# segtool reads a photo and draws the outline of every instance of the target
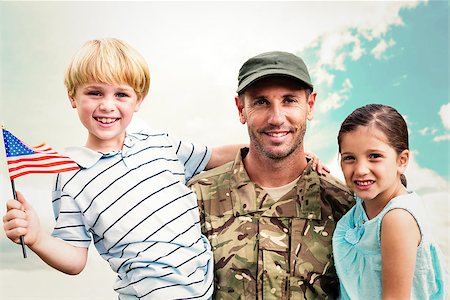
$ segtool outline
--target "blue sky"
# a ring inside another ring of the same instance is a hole
[[[449,176],[450,104],[449,85],[449,1],[381,1],[195,2],[186,1],[178,2],[17,2],[0,2],[0,120],[13,133],[29,144],[36,145],[44,141],[61,152],[68,146],[84,144],[86,134],[75,113],[70,107],[63,84],[64,69],[73,53],[87,40],[100,37],[118,37],[128,42],[140,51],[149,63],[152,81],[149,94],[141,107],[135,126],[145,125],[163,129],[183,139],[212,146],[231,143],[244,143],[248,141],[246,127],[240,124],[234,102],[238,71],[243,62],[251,56],[267,51],[282,50],[300,54],[308,65],[318,94],[313,121],[309,124],[305,143],[307,149],[316,152],[331,169],[334,175],[339,176],[336,137],[341,122],[354,108],[376,102],[395,106],[406,119],[410,132],[410,146],[414,154],[406,173],[410,187],[418,192],[427,202],[436,223],[436,236],[450,263]],[[113,273],[93,250],[86,269],[79,277],[69,277],[51,270],[30,253],[30,258],[22,260],[20,247],[10,243],[1,230],[0,235],[0,289],[4,298],[17,299],[17,290],[24,299],[112,299]],[[16,186],[36,209],[45,228],[51,232],[53,221],[50,194],[53,177],[49,175],[30,175],[16,179]],[[0,215],[4,214],[4,204],[11,196],[3,148],[0,144]],[[49,290],[49,282],[60,282]],[[66,291],[67,287],[73,287],[69,295]]]
[[[410,135],[410,146],[415,152],[415,157],[418,163],[434,170],[440,175],[449,178],[449,128],[445,126],[439,114],[442,106],[449,103],[449,3],[441,1],[420,5],[414,9],[404,9],[399,12],[403,25],[393,26],[386,32],[381,41],[381,45],[386,45],[386,49],[380,54],[371,51],[380,43],[379,39],[367,39],[355,28],[348,28],[349,34],[358,37],[359,46],[365,50],[357,60],[346,55],[344,68],[337,70],[331,67],[327,70],[334,78],[333,82],[326,86],[325,94],[329,95],[335,91],[340,91],[341,100],[335,109],[330,109],[326,115],[327,121],[333,123],[339,123],[355,108],[368,103],[381,103],[393,106],[407,119]],[[320,44],[310,47],[302,52],[309,61],[315,62],[321,59],[316,56],[324,45]],[[317,151],[324,159],[337,150],[332,142],[328,147],[324,147]],[[341,53],[351,53],[355,47],[354,39],[341,44]],[[351,88],[341,90],[346,80],[351,82]],[[448,107],[445,115],[449,118]]]

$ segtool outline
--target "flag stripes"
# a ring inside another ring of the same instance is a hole
[[[50,147],[44,144],[33,147],[28,146],[8,131],[3,128],[3,135],[10,179],[13,180],[21,176],[33,173],[58,173],[75,170],[79,170],[79,166],[72,160],[69,157],[61,155]]]

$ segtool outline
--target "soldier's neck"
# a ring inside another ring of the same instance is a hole
[[[246,171],[252,181],[260,186],[267,187],[279,187],[288,184],[300,176],[303,172],[307,165],[307,161],[303,151],[299,151],[282,160],[278,160],[272,159],[259,155],[254,151],[250,151],[243,160]]]

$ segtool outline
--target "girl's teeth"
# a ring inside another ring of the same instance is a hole
[[[373,181],[363,181],[365,182],[361,181],[357,181],[357,184],[360,185],[365,186],[369,185],[373,183]]]

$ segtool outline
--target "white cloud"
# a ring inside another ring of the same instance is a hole
[[[408,78],[407,74],[404,74],[396,80],[393,84],[393,86],[397,87],[400,86],[403,81]]]
[[[346,98],[342,95],[336,92],[328,95],[328,96],[319,106],[319,111],[323,113],[328,112],[326,111],[334,110],[340,108],[343,104]]]
[[[327,71],[325,68],[312,68],[310,73],[316,86],[321,86],[322,84],[326,84],[327,86],[331,86],[334,80],[335,76]]]
[[[358,32],[363,35],[366,39],[371,40],[382,36],[393,26],[402,26],[405,24],[399,14],[400,8],[413,8],[417,6],[420,1],[391,1],[392,6],[375,5],[373,6],[369,5],[369,0],[367,4],[370,11],[370,18],[367,14],[363,14],[359,16],[355,16],[355,23],[358,23]],[[370,2],[379,4],[382,1],[370,1]]]
[[[408,183],[408,187],[416,191],[421,194],[426,194],[432,192],[449,192],[449,182],[440,176],[436,172],[431,169],[424,167],[420,166],[415,159],[415,156],[419,154],[415,151],[411,151],[411,155],[407,169],[405,173]]]
[[[346,78],[344,81],[340,90],[336,92],[330,93],[326,99],[319,104],[319,111],[323,113],[325,113],[331,110],[334,110],[339,108],[342,107],[348,98],[349,93],[353,87],[352,83],[351,83],[350,79]]]
[[[343,92],[348,93],[353,87],[353,86],[349,78],[346,78],[344,81],[342,90],[340,91]]]
[[[450,140],[450,134],[444,134],[446,135],[437,136],[433,138],[433,141],[438,142],[447,141],[445,140]]]
[[[443,127],[448,130],[450,130],[450,103],[449,103],[442,105],[440,109],[438,114],[442,122]],[[438,129],[434,128],[425,127],[421,129],[420,128],[419,133],[424,136],[429,134],[434,135],[438,132]],[[450,133],[445,133],[433,137],[433,141],[435,142],[439,142],[446,141],[450,140]]]
[[[450,266],[450,231],[447,229],[450,228],[450,194],[447,190],[447,192],[432,192],[420,195],[424,201],[427,214],[429,215],[430,227],[434,239],[444,254],[444,258],[447,266]]]
[[[345,66],[344,62],[346,57],[350,56],[355,59],[358,59],[363,51],[361,48],[361,44],[358,38],[351,34],[349,30],[344,32],[334,32],[321,36],[321,47],[319,51],[319,56],[320,58],[318,62],[319,65],[324,65],[328,66],[333,69],[338,70],[345,70]],[[352,45],[357,45],[350,52],[342,51],[345,46]]]
[[[379,41],[371,52],[378,60],[386,50],[396,44],[393,39],[386,41],[383,37],[392,26],[404,26],[403,21],[399,14],[402,8],[412,8],[418,5],[420,1],[390,2],[389,5],[384,5],[380,2],[375,1],[373,2],[354,2],[351,14],[353,18],[340,19],[339,14],[336,9],[330,17],[332,19],[327,19],[330,23],[335,22],[343,25],[334,26],[334,28],[325,32],[325,34],[319,35],[317,39],[314,43],[309,44],[315,47],[319,45],[317,68],[324,68],[345,71],[345,59],[350,58],[356,60],[360,59],[366,52],[362,45],[362,40],[373,41],[371,40]],[[349,15],[347,10],[345,16]],[[329,9],[330,13],[333,10]]]
[[[438,131],[439,130],[433,127],[425,127],[419,130],[418,131],[420,135],[424,136],[431,135],[435,135]]]
[[[364,53],[365,55],[365,51],[362,47],[361,49],[361,44],[360,40],[355,40],[355,44],[351,53],[350,56],[354,61],[359,59]]]
[[[387,40],[381,39],[377,45],[373,48],[371,52],[374,56],[376,59],[380,59],[387,49],[395,45],[395,41],[392,39],[386,42],[386,41]]]
[[[439,115],[443,124],[443,125],[446,129],[450,130],[450,102],[440,107]]]
[[[365,52],[361,45],[361,41],[357,35],[352,33],[352,29],[348,29],[341,31],[332,31],[320,36],[318,41],[315,42],[320,46],[318,53],[317,69],[323,69],[323,68],[343,71],[346,69],[345,64],[346,59],[349,58],[353,60],[358,60]],[[328,82],[329,86],[333,82]]]
[[[420,128],[419,133],[424,136],[428,134],[430,130],[430,129],[429,127],[425,127],[421,129]]]
[[[326,166],[330,169],[330,173],[334,176],[338,178],[343,182],[345,183],[345,181],[340,165],[339,155],[337,154],[335,155],[334,155],[330,161],[326,162],[324,162]]]

